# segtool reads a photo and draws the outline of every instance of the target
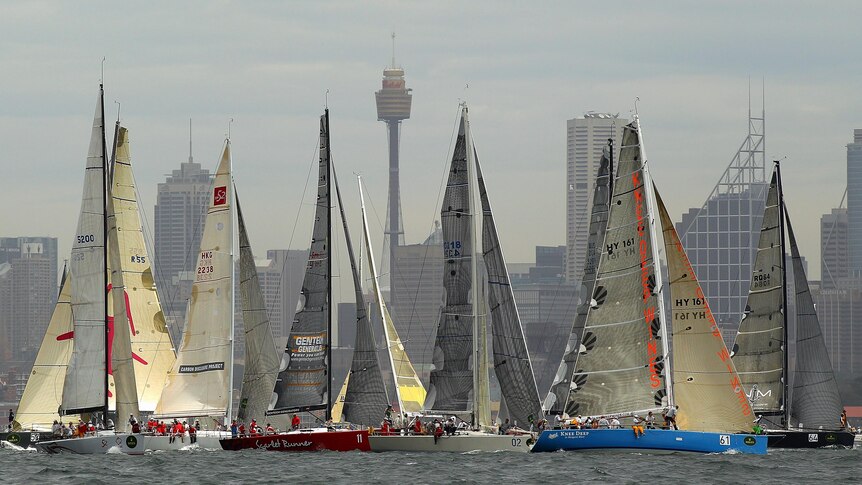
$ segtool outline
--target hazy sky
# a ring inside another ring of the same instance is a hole
[[[701,205],[746,135],[749,77],[759,109],[761,78],[766,83],[767,157],[784,158],[785,195],[813,278],[819,278],[819,216],[839,203],[846,184],[846,148],[854,128],[862,128],[862,62],[859,55],[862,2],[729,2],[390,2],[386,1],[244,2],[217,1],[79,2],[3,1],[0,12],[0,236],[45,235],[60,237],[61,258],[68,254],[79,211],[84,164],[103,55],[108,118],[116,118],[116,100],[122,102],[122,120],[130,131],[133,162],[146,216],[151,220],[157,183],[188,157],[188,118],[194,118],[194,157],[204,166],[214,170],[230,117],[236,182],[256,254],[271,248],[307,248],[311,211],[300,203],[310,165],[316,160],[318,121],[329,89],[333,152],[348,202],[358,200],[351,172],[362,172],[381,223],[386,213],[387,149],[384,125],[377,121],[373,95],[390,60],[390,32],[397,32],[397,59],[413,92],[413,112],[402,128],[402,200],[407,242],[422,241],[439,213],[438,197],[460,98],[469,100],[475,141],[508,261],[532,261],[534,245],[565,245],[565,121],[591,110],[630,114],[637,96],[652,173],[675,220],[688,208]],[[356,207],[350,208],[355,230],[359,230]]]

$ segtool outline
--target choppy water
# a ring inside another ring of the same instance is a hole
[[[236,452],[191,451],[154,453],[143,456],[109,455],[92,456],[52,455],[0,450],[0,471],[6,483],[121,484],[257,483],[332,484],[389,483],[399,484],[474,483],[505,485],[513,483],[566,484],[587,481],[614,483],[724,483],[728,484],[811,483],[862,483],[862,449],[850,450],[771,450],[768,456],[675,454],[657,455],[626,452],[566,452],[533,454],[511,453],[454,454],[436,453],[281,453],[250,451]]]

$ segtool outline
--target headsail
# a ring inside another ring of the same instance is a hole
[[[103,92],[101,88],[93,123],[85,174],[82,203],[69,266],[71,307],[74,323],[73,353],[68,365],[63,390],[61,414],[77,413],[102,409],[107,405],[106,386],[106,297],[105,214],[106,202]]]
[[[233,191],[231,168],[230,142],[226,141],[224,151],[213,182],[209,206],[206,217],[182,341],[175,364],[170,373],[156,410],[156,415],[163,417],[190,416],[226,416],[230,409],[232,364],[234,275],[233,224]]]
[[[491,324],[493,359],[494,370],[501,388],[502,398],[506,404],[508,415],[523,427],[528,427],[531,422],[538,422],[543,416],[537,387],[524,334],[511,285],[478,158],[476,157],[475,164],[483,215],[483,234],[482,238],[483,256],[488,278],[488,295]]]
[[[59,297],[22,395],[13,426],[14,430],[31,429],[50,431],[54,420],[60,419],[58,409],[61,405],[66,368],[72,353],[72,334],[73,328],[71,306],[71,277],[64,269]],[[74,417],[65,416],[66,421]]]
[[[572,383],[577,359],[582,349],[582,336],[590,308],[597,301],[594,293],[598,264],[602,254],[605,233],[607,229],[611,178],[613,145],[609,143],[603,150],[593,195],[593,202],[590,219],[588,243],[584,266],[584,272],[581,282],[577,312],[561,363],[549,393],[543,405],[546,410],[555,415],[562,414],[570,392],[576,388]]]
[[[668,389],[665,378],[666,348],[662,297],[660,293],[660,274],[656,268],[655,228],[648,175],[640,137],[639,120],[624,126],[618,173],[614,183],[603,248],[597,271],[593,302],[586,319],[583,337],[565,410],[569,414],[595,415],[638,412],[657,408],[666,405]]]
[[[775,421],[776,425],[786,426],[783,420],[785,410],[785,343],[784,290],[783,279],[784,259],[779,205],[780,201],[777,173],[773,172],[767,196],[757,253],[754,263],[748,299],[731,355],[755,414],[780,416],[782,421]]]
[[[152,260],[149,256],[143,234],[135,182],[131,165],[129,133],[125,127],[118,126],[116,137],[116,158],[112,166],[111,199],[117,230],[114,235],[118,245],[118,253],[109,255],[112,269],[121,271],[125,290],[122,301],[113,296],[114,308],[120,303],[126,307],[126,322],[129,330],[138,404],[141,411],[149,413],[154,411],[169,372],[175,361],[175,357],[158,297],[153,277]],[[112,285],[109,294],[113,295],[117,285]],[[119,319],[114,314],[114,326],[118,325]],[[114,339],[118,335],[115,328]]]
[[[263,417],[270,403],[272,391],[279,368],[280,357],[275,345],[264,299],[261,289],[251,247],[246,230],[238,196],[236,196],[240,251],[240,288],[245,339],[245,362],[241,393],[237,415],[239,419],[246,421],[250,419]]]
[[[275,397],[268,414],[279,414],[293,412],[327,409],[330,401],[328,394],[330,376],[327,367],[327,358],[330,342],[328,333],[330,313],[329,291],[331,274],[330,265],[330,231],[331,225],[329,137],[328,136],[328,110],[320,119],[318,188],[314,223],[308,261],[301,291],[299,304],[282,360],[274,391]]]
[[[394,378],[396,395],[401,413],[421,413],[426,396],[426,391],[414,369],[396,329],[382,295],[379,284],[377,269],[373,252],[365,208],[361,178],[359,178],[359,187],[363,227],[363,232],[376,303],[383,322],[383,327],[387,345],[387,351]]]
[[[717,432],[750,432],[753,416],[748,400],[714,317],[668,213],[657,190],[655,190],[658,209],[662,224],[668,269],[671,307],[671,327],[673,331],[673,379],[675,404],[680,406],[677,422],[681,430]]]
[[[788,229],[793,267],[796,309],[796,359],[790,412],[795,424],[804,429],[818,429],[837,430],[841,429],[839,418],[843,408],[840,395],[809,288],[808,283],[789,216],[785,210],[786,224]]]

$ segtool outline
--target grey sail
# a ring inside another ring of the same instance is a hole
[[[837,430],[841,429],[839,417],[843,409],[841,399],[809,288],[790,219],[785,210],[786,226],[788,230],[793,267],[794,283],[796,294],[796,362],[793,376],[793,389],[790,408],[793,421],[802,429],[818,429]]]
[[[569,414],[597,415],[618,413],[622,414],[655,409],[667,403],[663,306],[660,290],[660,275],[656,275],[655,216],[651,207],[651,188],[645,168],[638,124],[636,120],[623,128],[621,152],[608,215],[608,224],[597,269],[593,301],[587,315],[581,345],[565,410]]]
[[[784,255],[780,222],[779,193],[777,174],[773,172],[767,196],[757,253],[753,266],[749,295],[731,354],[734,363],[755,414],[767,416],[782,416],[781,420],[771,420],[773,425],[786,426],[783,422],[785,397],[785,346],[784,287],[783,283]]]
[[[594,300],[596,273],[607,226],[610,183],[611,155],[609,147],[604,147],[593,196],[593,203],[591,212],[587,250],[585,257],[584,271],[579,292],[577,311],[562,360],[549,393],[544,403],[544,408],[554,415],[563,413],[565,403],[572,389],[572,379],[577,358],[581,350],[581,339],[591,304]]]
[[[471,356],[473,349],[473,309],[470,295],[473,277],[472,272],[472,260],[475,251],[472,243],[473,214],[471,208],[466,147],[465,120],[462,114],[458,135],[451,162],[441,212],[444,259],[444,302],[437,328],[430,375],[430,383],[424,407],[428,410],[469,412],[472,408],[473,373]]]
[[[482,239],[483,253],[488,281],[488,301],[492,325],[491,330],[494,370],[500,385],[503,400],[506,404],[508,417],[526,427],[532,420],[536,422],[543,417],[539,396],[522,326],[516,305],[480,166],[476,156],[476,170],[483,213],[483,235]]]
[[[378,359],[372,326],[368,318],[355,256],[346,219],[340,190],[333,165],[332,172],[350,263],[355,293],[356,313],[356,332],[353,355],[342,410],[345,420],[350,423],[368,426],[375,426],[379,424],[389,402]]]
[[[321,116],[320,128],[319,170],[315,217],[308,260],[298,306],[280,368],[275,387],[274,404],[267,414],[275,414],[326,409],[329,403],[327,358],[329,342],[328,327],[329,312],[330,242],[330,200],[329,185],[330,163],[329,157],[328,114]]]
[[[279,369],[280,357],[275,345],[270,322],[260,284],[238,197],[236,197],[240,250],[240,290],[245,337],[245,361],[242,388],[237,415],[240,420],[247,421],[264,416],[271,400],[272,391]]]

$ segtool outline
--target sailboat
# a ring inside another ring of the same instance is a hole
[[[754,412],[769,435],[769,446],[781,448],[853,447],[854,435],[840,425],[841,400],[812,299],[791,223],[784,202],[779,164],[776,160],[767,196],[757,254],[753,267],[749,297],[731,354]],[[796,369],[790,369],[788,346],[789,338],[787,311],[789,301],[785,249],[785,233],[789,239],[794,279],[796,320]]]
[[[723,363],[719,352],[728,353],[720,338],[714,336],[714,321],[674,230],[653,186],[646,162],[638,117],[624,129],[617,175],[612,184],[603,180],[609,174],[611,146],[600,169],[593,216],[593,223],[604,223],[603,204],[609,204],[602,245],[587,255],[584,288],[592,297],[580,306],[584,324],[579,346],[570,341],[554,386],[545,402],[568,414],[621,419],[661,412],[665,406],[675,406],[674,389],[681,393],[680,402],[692,407],[679,420],[680,430],[648,430],[640,436],[631,429],[555,429],[543,431],[531,451],[550,451],[612,448],[710,452],[766,453],[766,442],[764,438],[740,433],[750,429],[732,383],[732,368]],[[674,361],[683,368],[677,370],[684,383],[672,384],[668,355],[669,350],[659,257],[658,227],[669,226],[663,233],[671,281],[672,317],[676,335]],[[600,196],[606,186],[612,187],[610,200]],[[690,356],[710,351],[697,362]],[[712,396],[719,398],[716,402],[698,402]],[[590,234],[600,234],[601,230],[591,226]],[[590,261],[596,261],[594,274]],[[720,423],[728,416],[731,423]]]
[[[307,451],[327,450],[338,451],[369,451],[368,431],[332,427],[332,381],[329,369],[331,361],[331,265],[332,219],[331,190],[333,180],[337,190],[337,182],[330,152],[329,112],[327,108],[320,120],[318,189],[311,245],[299,305],[275,381],[266,415],[276,415],[308,413],[323,411],[325,426],[295,429],[280,433],[221,439],[220,444],[224,450],[258,449],[274,451]]]
[[[490,362],[488,344],[488,316],[486,312],[486,292],[490,309],[494,369],[500,383],[503,397],[513,415],[524,425],[532,419],[537,423],[542,417],[541,407],[523,332],[517,312],[472,137],[467,106],[462,104],[458,136],[451,161],[448,180],[441,211],[445,268],[443,281],[445,300],[438,325],[429,387],[423,407],[425,416],[449,418],[456,415],[469,424],[469,429],[435,439],[432,435],[371,436],[373,451],[528,451],[529,435],[499,435],[494,432],[490,409]],[[480,207],[483,213],[481,224],[477,213]],[[485,262],[485,273],[480,267],[480,258]]]
[[[109,194],[109,167],[106,159],[104,117],[104,92],[102,85],[95,115],[85,175],[84,194],[69,269],[70,292],[69,303],[73,320],[72,353],[67,366],[59,411],[61,415],[101,412],[102,422],[107,422],[112,397],[118,415],[139,415],[139,403],[131,341],[132,337],[127,307],[124,262],[121,257],[120,231],[124,222],[112,189]],[[53,453],[68,452],[82,454],[99,454],[115,451],[130,454],[143,454],[143,436],[139,433],[126,433],[107,431],[76,439],[41,441],[35,445],[38,450]],[[118,127],[118,142],[126,134]],[[113,307],[114,318],[110,317],[109,302]],[[109,290],[112,297],[110,303],[107,297]],[[112,165],[116,169],[116,158]]]

